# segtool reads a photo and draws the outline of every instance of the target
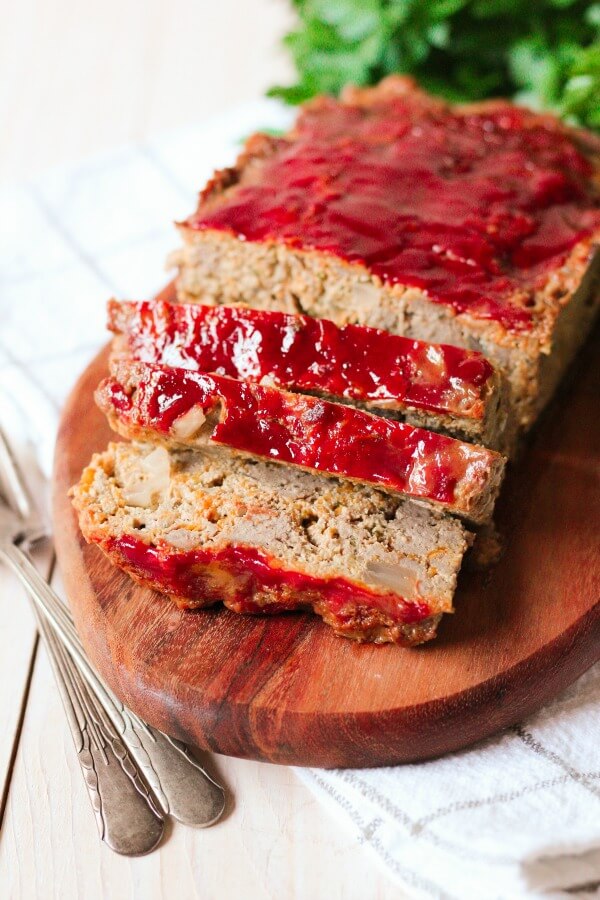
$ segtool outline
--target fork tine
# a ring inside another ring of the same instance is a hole
[[[3,487],[7,502],[11,509],[18,514],[24,522],[30,522],[36,515],[36,510],[24,480],[3,430],[0,425],[0,481]]]
[[[38,512],[8,439],[0,424],[0,485],[5,486],[6,500],[10,508],[22,519],[25,526],[39,526],[39,519]],[[74,626],[73,619],[65,604],[59,601],[58,597],[49,592],[46,599],[49,606],[52,610],[56,618],[60,620],[63,628],[68,634],[72,642],[79,646],[83,652],[79,636]]]

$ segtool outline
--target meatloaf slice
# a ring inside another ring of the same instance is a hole
[[[505,384],[482,354],[446,345],[435,345],[390,334],[384,331],[356,325],[336,326],[331,320],[237,307],[214,307],[195,304],[174,304],[162,301],[122,302],[111,300],[108,304],[108,327],[117,334],[116,351],[140,360],[223,375],[361,405],[410,422],[500,450],[508,450],[514,433],[509,421]]]
[[[295,394],[222,376],[125,360],[113,361],[112,376],[102,382],[96,393],[97,403],[109,419],[111,426],[125,437],[147,441],[160,440],[171,446],[204,447],[215,443],[243,454],[363,483],[425,501],[478,524],[490,520],[504,470],[504,458],[494,451],[350,407],[310,396]]]
[[[241,304],[329,318],[337,324],[360,323],[426,341],[451,344],[480,351],[509,378],[518,421],[525,427],[536,418],[591,326],[599,301],[600,256],[594,252],[600,240],[600,138],[562,125],[557,119],[498,101],[458,108],[430,98],[408,79],[393,77],[368,90],[347,89],[341,100],[321,96],[305,105],[292,131],[284,137],[253,136],[234,167],[217,172],[200,196],[198,208],[179,228],[184,245],[171,259],[178,268],[177,288],[179,300],[224,305]]]
[[[184,608],[204,607],[222,601],[235,612],[268,613],[311,608],[341,635],[364,641],[416,644],[433,638],[442,613],[450,611],[461,559],[471,539],[461,522],[397,497],[385,496],[370,488],[334,481],[294,469],[235,458],[221,452],[189,451],[169,452],[163,447],[118,442],[94,457],[71,493],[84,536],[137,581],[169,596]]]

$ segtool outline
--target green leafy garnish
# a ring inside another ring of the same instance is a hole
[[[572,123],[600,130],[600,3],[575,0],[395,0],[292,0],[300,22],[284,39],[296,65],[298,80],[294,86],[272,88],[270,94],[295,104],[320,93],[337,94],[345,84],[369,85],[394,72],[413,74],[424,87],[453,101],[472,101],[494,96],[508,96],[533,108],[551,110]]]

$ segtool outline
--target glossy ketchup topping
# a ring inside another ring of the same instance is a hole
[[[136,387],[127,389],[118,381],[110,379],[99,388],[100,404],[115,411],[123,424],[166,434],[179,441],[176,422],[194,407],[200,407],[207,415],[223,406],[219,422],[212,428],[211,440],[245,453],[326,473],[374,484],[399,492],[449,505],[459,511],[468,511],[470,499],[485,487],[497,454],[482,447],[467,444],[443,435],[310,396],[289,393],[224,377],[134,362],[128,366],[121,365],[120,378]],[[187,435],[179,442],[194,444],[193,436]]]
[[[148,362],[201,370],[257,382],[264,379],[281,388],[320,393],[351,400],[383,404],[388,408],[409,407],[475,419],[483,417],[494,369],[482,354],[447,345],[429,344],[358,325],[337,326],[329,320],[242,308],[218,307],[160,302],[120,303],[112,300],[109,305],[109,328],[127,333],[128,349],[135,358]]]
[[[155,547],[133,536],[126,535],[108,540],[106,548],[109,553],[117,553],[134,573],[151,581],[158,590],[192,601],[213,602],[223,601],[239,612],[274,612],[304,608],[318,601],[325,604],[328,611],[341,622],[356,606],[379,610],[394,621],[409,624],[425,619],[432,613],[425,599],[410,601],[390,592],[380,593],[342,578],[321,578],[284,568],[277,560],[254,548],[242,545],[229,545],[221,549],[197,549],[189,551],[176,551],[164,541]],[[258,605],[257,597],[265,587],[271,592],[272,597],[268,605]]]
[[[434,300],[482,319],[496,320],[509,330],[528,330],[532,324],[533,290],[546,271],[561,264],[576,243],[600,226],[600,202],[591,182],[592,166],[571,137],[552,120],[505,103],[479,113],[419,105],[415,99],[395,97],[365,108],[330,100],[304,110],[292,138],[275,141],[275,149],[217,201],[201,199],[197,212],[185,223],[193,229],[222,229],[249,241],[273,241],[335,255],[347,261],[361,263],[385,283],[419,287]]]

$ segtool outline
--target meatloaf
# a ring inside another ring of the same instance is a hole
[[[163,447],[118,442],[94,457],[71,494],[84,536],[137,581],[172,597],[181,607],[203,607],[222,601],[235,612],[268,613],[311,608],[341,635],[364,641],[416,644],[432,638],[442,613],[451,611],[457,573],[470,538],[461,522],[400,498],[384,495],[367,487],[326,479],[295,469],[235,458],[218,451],[168,451]]]
[[[470,106],[451,106],[424,93],[409,79],[391,76],[372,89],[347,89],[340,100],[321,96],[304,106],[292,131],[281,138],[259,134],[250,138],[234,167],[218,171],[202,192],[196,212],[178,226],[184,246],[173,255],[179,300],[206,304],[245,305],[328,318],[337,324],[358,323],[426,341],[451,344],[480,351],[510,380],[514,410],[522,427],[532,424],[588,331],[598,307],[600,260],[595,248],[600,239],[600,138],[561,124],[558,120],[499,100]]]
[[[113,300],[108,303],[108,327],[116,334],[115,353],[154,363],[215,373],[355,404],[505,452],[510,450],[514,430],[509,420],[507,394],[503,381],[482,354],[451,346],[421,342],[363,326],[349,324],[341,327],[326,319],[238,307],[213,307],[196,304],[174,304],[162,301],[120,302]]]
[[[295,394],[222,376],[126,360],[115,360],[112,365],[113,374],[102,382],[96,393],[97,403],[107,416],[112,427],[126,438],[164,442],[172,446],[203,447],[215,443],[247,455],[375,486],[391,493],[401,493],[481,524],[490,520],[504,471],[504,458],[493,451],[414,426],[380,417],[362,410],[310,396]]]

